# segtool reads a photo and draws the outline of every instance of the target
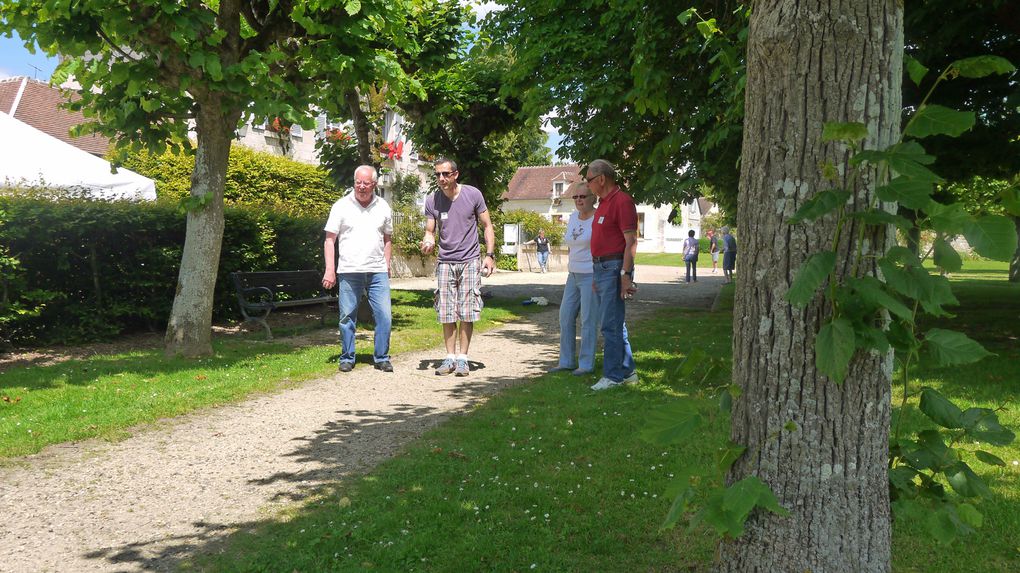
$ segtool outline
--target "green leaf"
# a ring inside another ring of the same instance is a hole
[[[1020,186],[1014,186],[1003,190],[1000,194],[1000,200],[1006,213],[1015,217],[1020,217]]]
[[[983,524],[983,516],[973,505],[966,503],[960,503],[956,508],[959,518],[966,524],[975,529],[981,528]]]
[[[716,457],[716,465],[720,472],[724,472],[728,471],[734,462],[746,451],[746,447],[736,444],[732,442],[728,442],[726,446],[718,451]]]
[[[934,183],[939,183],[944,180],[923,166],[933,163],[935,158],[925,153],[923,147],[915,141],[907,141],[895,144],[884,150],[867,150],[857,153],[851,160],[851,165],[857,165],[864,161],[873,164],[884,162],[888,164],[892,170],[901,175],[909,178],[928,181]]]
[[[794,305],[803,306],[810,302],[814,297],[815,293],[835,267],[836,255],[833,251],[823,251],[812,255],[798,270],[792,285],[786,294],[786,299]]]
[[[668,406],[651,411],[639,434],[643,440],[652,444],[662,446],[680,443],[687,439],[701,424],[701,418],[695,406],[689,401],[678,401]]]
[[[851,192],[840,190],[825,190],[816,194],[805,202],[787,222],[789,224],[796,224],[806,220],[814,220],[844,205],[851,196]]]
[[[878,187],[875,192],[878,198],[884,201],[894,201],[905,207],[912,209],[922,209],[928,204],[934,187],[930,181],[913,179],[901,176],[893,179],[886,185]]]
[[[964,226],[964,234],[969,244],[980,255],[994,260],[1009,261],[1017,249],[1017,232],[1014,223],[1007,217],[999,215],[984,215]]]
[[[997,466],[1004,467],[1006,466],[1006,462],[1000,458],[988,452],[981,450],[974,451],[976,458],[986,464],[991,465]]]
[[[977,342],[960,332],[936,328],[933,328],[926,333],[925,340],[928,350],[938,365],[957,365],[973,363],[992,354]]]
[[[911,56],[904,54],[904,63],[906,66],[909,77],[919,87],[923,79],[929,70],[917,60]]]
[[[884,284],[875,277],[861,277],[863,278],[850,279],[848,283],[866,302],[885,309],[907,322],[912,324],[914,319],[912,311],[894,295],[886,290]]]
[[[815,342],[815,356],[817,369],[839,385],[845,378],[849,362],[855,352],[855,337],[852,323],[844,318],[838,318],[824,325],[820,330]]]
[[[907,125],[904,131],[905,136],[920,138],[936,135],[947,135],[953,137],[957,137],[972,127],[976,120],[975,113],[971,111],[961,112],[937,105],[925,105],[917,111]]]
[[[1015,433],[1001,425],[995,412],[986,408],[969,408],[963,412],[963,422],[966,434],[970,438],[997,446],[1007,446],[1015,440]]]
[[[690,500],[694,498],[695,492],[688,482],[680,491],[674,499],[664,521],[660,526],[660,531],[672,528],[679,520],[687,510]]]
[[[975,474],[971,468],[963,461],[955,463],[943,472],[953,489],[959,494],[964,497],[986,497],[991,495],[990,490],[981,478]]]
[[[925,214],[926,213],[933,228],[938,232],[948,236],[953,236],[961,233],[964,229],[966,225],[972,221],[972,217],[966,211],[963,205],[956,203],[948,205],[944,205],[933,200],[924,207]]]
[[[349,16],[353,16],[357,14],[361,11],[362,5],[361,0],[347,0],[345,4],[345,8]]]
[[[690,20],[698,11],[694,8],[688,8],[688,9],[679,14],[677,17],[678,22],[682,25],[686,25]]]
[[[862,221],[868,225],[876,226],[893,225],[903,230],[908,230],[913,226],[911,222],[904,217],[879,209],[871,209],[863,211],[852,212],[849,217],[853,219]]]
[[[867,125],[857,122],[828,122],[824,124],[822,136],[823,142],[840,141],[851,143],[862,140],[868,136]]]
[[[920,410],[933,421],[937,424],[943,427],[952,429],[963,428],[963,412],[954,404],[947,399],[937,391],[928,387],[926,387],[921,390]]]
[[[919,473],[915,470],[907,466],[899,465],[889,470],[889,481],[893,488],[902,492],[909,492],[915,489],[914,479]]]
[[[938,237],[934,244],[934,262],[936,266],[950,273],[959,271],[962,267],[962,259],[955,249],[944,239]]]
[[[955,61],[951,65],[961,76],[969,78],[981,78],[989,75],[998,74],[1007,74],[1011,73],[1016,69],[1014,65],[1006,59],[998,56],[990,55],[984,55]]]
[[[936,541],[943,544],[947,544],[953,541],[957,536],[957,526],[944,506],[937,511],[928,513],[926,521],[926,527],[928,531]]]

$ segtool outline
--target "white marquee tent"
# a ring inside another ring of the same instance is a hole
[[[113,174],[108,162],[70,145],[5,114],[0,111],[0,186],[40,186],[75,189],[85,191],[91,197],[103,199],[121,199],[152,200],[156,198],[155,185],[152,180],[126,169],[120,168]]]

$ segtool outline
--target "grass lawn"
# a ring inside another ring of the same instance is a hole
[[[278,337],[288,329],[278,329],[276,342],[263,342],[261,331],[250,335],[214,341],[214,356],[201,359],[165,359],[160,349],[99,356],[47,366],[11,369],[0,376],[0,459],[34,453],[51,444],[96,437],[116,439],[128,436],[126,428],[210,406],[240,400],[254,393],[278,390],[306,380],[334,373],[339,351],[339,342],[297,347]],[[442,345],[442,336],[432,305],[432,293],[394,290],[391,353],[396,354]],[[532,307],[521,307],[510,301],[493,300],[488,302],[483,318],[476,326],[481,332],[518,318]],[[371,342],[358,341],[359,362],[371,363]],[[359,332],[371,333],[371,326],[361,325]],[[336,331],[335,323],[324,330]]]
[[[638,385],[602,393],[589,392],[586,383],[566,374],[546,375],[525,386],[511,389],[431,432],[370,473],[336,485],[332,493],[234,533],[221,553],[186,564],[186,569],[225,571],[656,571],[710,570],[716,542],[704,529],[657,531],[670,504],[665,491],[679,465],[710,460],[712,453],[701,440],[670,448],[651,448],[637,437],[646,413],[681,396],[707,401],[701,389],[673,375],[685,352],[700,347],[717,356],[728,356],[732,316],[732,287],[727,287],[727,301],[718,312],[671,310],[630,329],[642,382]],[[1020,287],[1004,283],[997,267],[980,269],[981,281],[959,272],[955,278],[962,304],[957,325],[999,354],[971,368],[918,370],[918,382],[944,390],[963,408],[980,405],[994,407],[1013,398],[1019,389],[1016,338],[1020,333]],[[976,503],[985,516],[985,527],[976,535],[946,547],[938,544],[913,523],[896,523],[894,534],[894,569],[898,571],[1020,571],[1016,531],[1020,531],[1019,446],[990,449],[1008,462],[1005,469],[976,464],[977,470],[989,483],[994,496]],[[927,425],[912,406],[905,423],[914,431]],[[1016,406],[1000,418],[1015,427],[1020,420]],[[729,429],[722,422],[706,438],[724,437]],[[708,336],[684,336],[689,332],[712,333]]]

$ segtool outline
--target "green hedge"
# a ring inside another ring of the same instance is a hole
[[[68,343],[109,338],[126,331],[142,329],[163,330],[171,308],[185,233],[185,215],[167,202],[146,203],[93,201],[80,199],[53,200],[5,195],[0,197],[0,268],[3,272],[0,293],[0,343]],[[213,315],[218,319],[239,317],[229,273],[234,271],[320,269],[323,217],[300,217],[266,209],[227,207]]]
[[[235,144],[231,150],[224,193],[225,202],[229,205],[258,205],[275,210],[320,217],[324,221],[332,204],[340,195],[325,170],[283,157],[257,151]],[[155,155],[144,151],[120,157],[123,166],[155,180],[160,201],[178,202],[190,193],[190,179],[194,164],[194,156],[169,152]]]

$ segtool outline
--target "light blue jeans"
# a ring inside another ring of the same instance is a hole
[[[569,272],[564,289],[559,313],[560,331],[560,350],[558,367],[574,369],[576,347],[576,322],[579,314],[581,321],[581,337],[580,350],[577,356],[577,369],[593,371],[598,331],[598,296],[592,291],[593,274]]]
[[[353,363],[355,359],[355,345],[356,323],[360,298],[367,291],[368,301],[372,310],[375,324],[374,337],[374,352],[373,361],[377,363],[390,360],[389,347],[392,320],[389,277],[387,272],[360,272],[358,273],[338,273],[339,295],[339,329],[341,333],[342,351],[339,361]]]
[[[629,377],[635,371],[635,365],[625,323],[625,301],[620,297],[622,260],[618,259],[593,264],[595,289],[599,299],[599,317],[604,344],[603,355],[603,376],[617,382]]]
[[[550,253],[548,250],[544,252],[537,252],[537,259],[539,264],[542,269],[546,269]]]

